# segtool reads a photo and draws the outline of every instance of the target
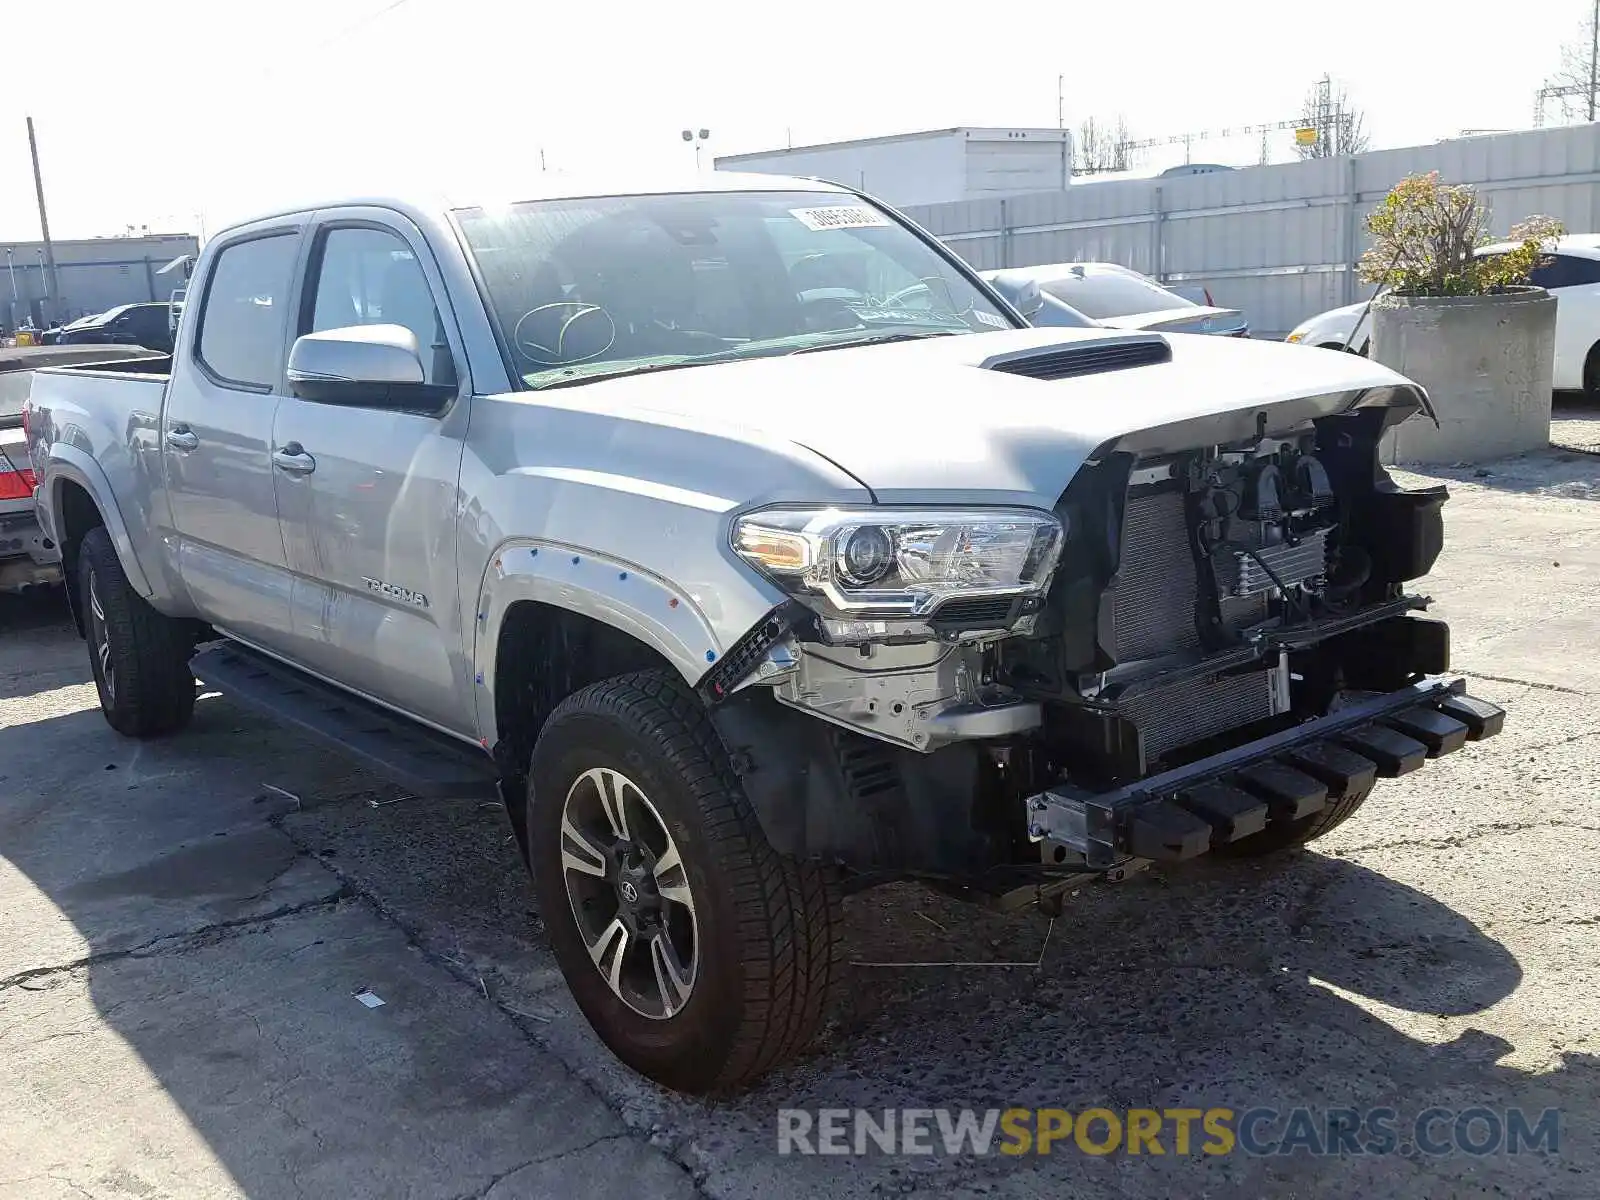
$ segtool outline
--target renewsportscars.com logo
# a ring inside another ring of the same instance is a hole
[[[1063,1153],[1175,1156],[1203,1155],[1306,1156],[1559,1154],[1561,1111],[1545,1108],[1535,1117],[1518,1108],[1496,1109],[1478,1106],[1458,1110],[1433,1106],[1405,1119],[1395,1108],[1247,1108],[1085,1109],[1076,1113],[1065,1109],[781,1109],[777,1115],[778,1154],[862,1155],[871,1154],[1021,1155]]]

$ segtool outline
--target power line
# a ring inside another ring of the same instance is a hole
[[[321,49],[375,22],[408,3],[411,0],[392,0],[388,4],[359,18],[313,45],[312,49]]]
[[[1325,75],[1318,83],[1313,113],[1305,113],[1290,119],[1249,124],[1149,138],[1120,140],[1114,143],[1112,161],[1121,164],[1113,169],[1126,169],[1127,157],[1132,153],[1169,146],[1184,145],[1186,162],[1195,142],[1224,141],[1259,136],[1262,140],[1262,161],[1265,161],[1266,139],[1271,133],[1305,129],[1315,130],[1318,144],[1330,144],[1336,154],[1350,141],[1352,112],[1333,96],[1331,79]],[[1077,173],[1094,174],[1109,168],[1092,166]]]

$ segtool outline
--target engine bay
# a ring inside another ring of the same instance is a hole
[[[1106,793],[1319,719],[1356,699],[1409,687],[1448,668],[1448,628],[1416,614],[1429,603],[1403,586],[1429,572],[1442,544],[1443,487],[1406,491],[1377,462],[1384,415],[1358,409],[1279,435],[1147,457],[1114,451],[1086,463],[1056,505],[1066,544],[1042,602],[929,613],[922,629],[854,627],[848,643],[830,635],[838,627],[799,612],[792,625],[776,621],[764,659],[739,686],[747,705],[722,717],[731,726],[755,717],[747,693],[762,691],[781,708],[816,719],[786,725],[797,783],[766,786],[807,789],[785,802],[808,813],[801,839],[863,868],[959,878],[1013,864],[1041,863],[1021,802],[1054,786]],[[842,800],[823,811],[816,796],[820,778],[834,779]]]

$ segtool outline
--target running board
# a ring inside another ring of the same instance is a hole
[[[326,742],[418,797],[499,799],[495,767],[490,755],[234,642],[213,643],[192,658],[190,666],[195,676],[237,703]]]

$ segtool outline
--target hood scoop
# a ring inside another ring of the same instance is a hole
[[[1077,343],[996,355],[980,363],[981,368],[1043,380],[1052,380],[1170,362],[1172,357],[1170,345],[1163,336],[1151,333],[1098,338]]]

